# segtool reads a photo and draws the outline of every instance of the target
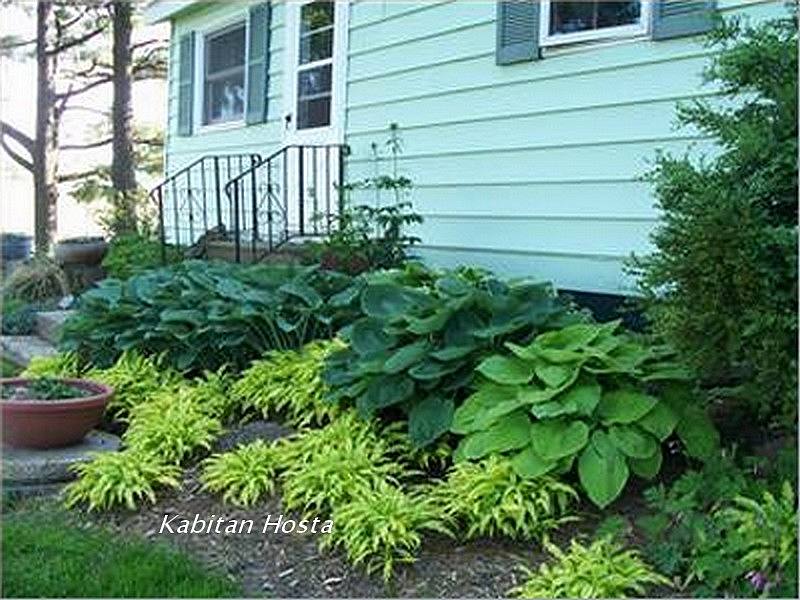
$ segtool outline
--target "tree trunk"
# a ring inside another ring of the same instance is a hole
[[[35,244],[37,252],[45,253],[49,251],[57,224],[56,219],[56,210],[58,198],[57,166],[58,160],[58,114],[55,104],[55,92],[53,78],[57,64],[57,53],[48,54],[47,47],[49,24],[53,9],[53,1],[43,0],[37,4],[37,32],[36,36],[37,82],[36,136],[34,141],[33,164],[35,215],[34,214]]]
[[[136,228],[136,194],[135,164],[132,139],[132,63],[131,40],[133,9],[130,0],[120,0],[113,4],[113,79],[111,180],[115,193],[115,233],[123,233],[130,232]]]

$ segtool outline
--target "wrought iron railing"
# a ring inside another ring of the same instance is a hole
[[[291,239],[323,237],[330,234],[335,227],[343,203],[341,186],[345,173],[345,159],[349,148],[342,144],[328,145],[289,145],[260,160],[227,181],[225,188],[231,207],[231,229],[235,260],[241,262],[243,248],[249,251],[250,259],[254,260],[277,249]]]
[[[203,156],[167,177],[149,193],[158,207],[159,233],[163,261],[166,257],[167,243],[182,247],[192,246],[211,230],[216,229],[220,234],[231,235],[235,218],[231,205],[224,191],[225,183],[262,162],[262,158],[258,153]]]

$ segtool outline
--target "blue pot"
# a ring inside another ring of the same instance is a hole
[[[25,260],[30,257],[31,253],[32,240],[31,236],[15,233],[2,233],[0,236],[1,251],[3,261]]]

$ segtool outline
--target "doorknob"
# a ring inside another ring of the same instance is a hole
[[[285,124],[285,128],[287,128],[289,127],[292,120],[292,113],[288,113],[284,116]]]

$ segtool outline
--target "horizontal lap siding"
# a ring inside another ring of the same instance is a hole
[[[692,38],[658,42],[640,40],[545,51],[544,60],[507,66],[494,65],[495,7],[493,2],[402,3],[362,1],[351,7],[347,105],[347,141],[354,151],[347,168],[351,179],[376,174],[372,145],[386,141],[389,123],[398,123],[404,147],[398,167],[414,181],[413,202],[426,221],[415,231],[424,240],[419,253],[430,262],[447,267],[470,262],[510,275],[533,275],[552,280],[562,288],[629,294],[633,286],[624,273],[623,262],[633,252],[646,252],[657,216],[649,186],[640,179],[647,172],[658,149],[680,154],[714,152],[710,142],[695,131],[675,128],[675,101],[714,96],[715,90],[702,82],[701,71],[711,52]],[[722,2],[725,13],[746,12],[758,18],[781,14],[781,3]],[[374,193],[362,192],[356,200],[374,201]],[[381,172],[388,172],[389,162],[382,162]]]
[[[193,30],[197,31],[205,29],[210,23],[234,14],[239,14],[244,21],[247,16],[247,4],[242,2],[221,2],[215,5],[205,4],[173,20],[169,59],[170,76],[169,81],[166,159],[166,173],[174,173],[183,166],[205,155],[252,153],[266,154],[278,148],[282,141],[281,125],[283,112],[282,99],[284,52],[284,38],[283,3],[273,3],[271,22],[271,40],[268,103],[268,119],[266,123],[246,126],[242,121],[241,126],[206,131],[196,128],[192,136],[182,137],[177,135],[178,63],[178,44],[182,35]]]

